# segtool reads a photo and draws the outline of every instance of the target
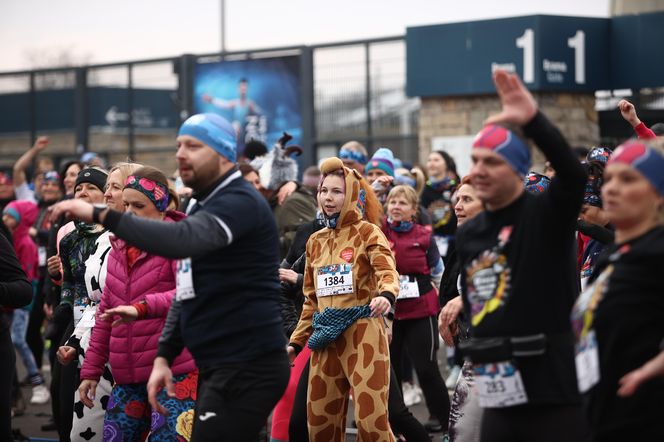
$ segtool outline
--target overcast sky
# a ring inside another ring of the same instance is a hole
[[[184,53],[202,54],[220,51],[220,0],[118,0],[110,1],[88,0],[0,0],[0,41],[2,45],[0,71],[27,69],[35,66],[29,55],[45,58],[67,50],[76,59],[97,63],[174,56]],[[324,0],[226,0],[226,50],[238,50],[339,41],[397,35],[403,35],[409,26],[536,14],[606,17],[609,13],[609,0]]]

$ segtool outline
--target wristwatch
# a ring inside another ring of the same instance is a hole
[[[99,218],[102,211],[103,211],[109,208],[106,204],[93,204],[93,208],[92,219],[93,223],[100,224],[100,218]]]

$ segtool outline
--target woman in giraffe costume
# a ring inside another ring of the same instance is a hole
[[[299,323],[291,338],[288,354],[292,357],[307,344],[312,350],[308,395],[308,419],[309,437],[312,442],[340,442],[345,440],[345,422],[349,392],[352,387],[355,400],[355,418],[358,429],[358,441],[395,441],[388,423],[387,402],[390,366],[388,344],[383,315],[388,313],[399,292],[399,281],[394,259],[386,239],[378,226],[369,221],[378,221],[382,209],[375,195],[358,172],[344,167],[340,159],[332,157],[321,164],[322,179],[319,189],[318,202],[327,227],[310,236],[306,249],[306,264],[303,290],[305,301]]]

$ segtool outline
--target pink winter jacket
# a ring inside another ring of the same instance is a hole
[[[175,295],[176,273],[176,261],[142,252],[130,270],[127,261],[126,242],[117,238],[111,238],[112,250],[109,255],[106,284],[88,348],[80,374],[81,379],[99,380],[105,364],[108,360],[115,382],[120,384],[143,383],[148,381],[157,352],[158,343],[171,302]],[[148,311],[148,317],[111,328],[112,321],[103,321],[98,317],[107,309],[122,305],[129,305],[146,300]],[[195,370],[196,366],[190,354],[186,348],[174,361],[171,368],[174,375],[184,374]],[[183,213],[168,211],[165,222],[174,222],[184,217]]]

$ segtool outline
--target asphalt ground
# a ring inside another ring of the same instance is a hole
[[[23,396],[27,405],[24,415],[17,416],[12,419],[12,428],[20,430],[22,434],[28,437],[33,441],[38,442],[50,442],[59,440],[58,435],[56,431],[42,431],[41,427],[50,421],[52,414],[50,400],[47,404],[41,405],[32,405],[29,403],[32,391],[30,386],[21,388]],[[411,406],[410,410],[420,422],[427,422],[429,415],[423,399],[421,403]],[[50,384],[51,370],[48,362],[48,358],[44,357],[43,372],[48,384]],[[27,376],[20,358],[17,353],[17,367],[19,380],[23,379]],[[445,367],[445,349],[442,345],[437,354],[439,367]],[[352,428],[349,428],[347,432],[347,441],[356,441],[356,437]],[[347,422],[349,426],[353,418],[353,410],[351,401]],[[432,441],[439,440],[440,436],[433,434]],[[442,369],[443,379],[446,379],[446,371]]]

